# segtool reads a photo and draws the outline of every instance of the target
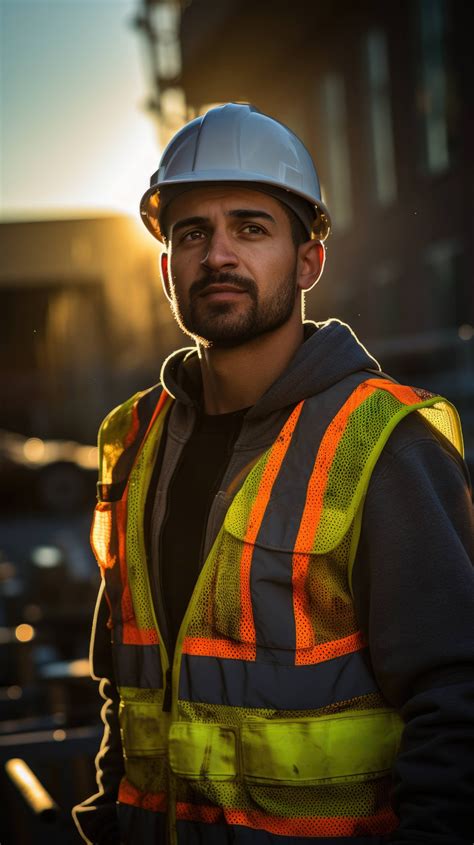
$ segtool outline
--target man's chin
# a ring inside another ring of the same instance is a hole
[[[254,339],[259,333],[252,325],[232,324],[230,320],[227,325],[216,326],[217,320],[213,320],[210,325],[208,322],[192,322],[190,327],[185,330],[194,337],[197,342],[208,348],[223,349],[229,349],[241,346]]]
[[[258,340],[258,339],[271,333],[281,327],[281,324],[264,327],[247,327],[245,330],[235,331],[230,330],[218,332],[214,330],[201,331],[193,330],[188,332],[197,342],[205,348],[212,349],[231,349],[238,348]]]
[[[197,343],[208,349],[227,349],[238,348],[255,339],[256,335],[252,334],[236,335],[209,333],[200,333],[196,331],[186,331],[191,335]]]
[[[214,339],[204,339],[204,345],[210,349],[229,349],[238,348],[245,345],[255,338],[252,335],[251,337],[245,336],[246,337],[228,338],[219,337]]]

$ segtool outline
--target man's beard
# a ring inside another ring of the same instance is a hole
[[[252,279],[225,272],[210,274],[193,283],[190,288],[188,305],[185,310],[173,295],[172,309],[178,324],[185,333],[193,337],[204,346],[216,348],[233,348],[249,342],[264,334],[277,330],[289,320],[293,312],[297,295],[295,266],[289,275],[276,284],[268,301],[259,304],[258,287]],[[217,302],[207,303],[199,297],[210,284],[231,284],[248,295],[248,308],[237,307],[235,302]]]

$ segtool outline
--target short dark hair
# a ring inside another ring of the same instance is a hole
[[[293,210],[289,206],[282,202],[279,202],[285,212],[290,224],[291,234],[293,243],[296,249],[297,247],[311,239],[311,238],[303,223]]]

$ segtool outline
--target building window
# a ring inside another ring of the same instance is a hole
[[[445,0],[419,0],[420,31],[421,87],[419,106],[421,110],[424,128],[424,160],[430,172],[435,174],[446,170],[450,164],[448,137],[447,104],[447,86],[445,44]]]
[[[373,268],[371,275],[372,291],[375,302],[374,327],[374,334],[379,337],[391,338],[404,332],[404,325],[400,309],[400,269],[394,261],[387,260]]]
[[[163,80],[175,79],[182,70],[179,31],[181,12],[178,4],[167,1],[150,4],[151,8],[150,12],[153,16],[153,34],[156,51],[159,77]]]
[[[397,192],[394,158],[393,135],[390,96],[390,82],[386,38],[383,32],[379,30],[371,30],[367,36],[367,55],[369,90],[370,118],[375,180],[375,191],[378,202],[383,205],[387,205],[394,201]]]
[[[345,85],[341,74],[332,73],[326,75],[322,81],[322,102],[325,125],[327,129],[328,172],[327,187],[327,197],[336,232],[350,227],[352,220],[350,165]]]
[[[468,318],[465,286],[463,282],[462,252],[460,244],[454,240],[446,240],[433,243],[425,250],[424,259],[429,271],[429,290],[427,299],[431,320],[431,328],[438,329],[457,327],[467,322]]]

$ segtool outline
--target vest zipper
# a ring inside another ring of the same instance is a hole
[[[162,646],[167,658],[166,663],[166,669],[164,673],[164,695],[162,708],[164,712],[170,712],[171,708],[171,667],[173,655],[170,654],[169,641],[169,629],[165,607],[162,598],[162,590],[161,567],[160,563],[161,557],[161,535],[158,546],[157,588],[154,592],[157,606],[156,611],[156,615],[160,622],[159,631],[160,629]]]
[[[153,619],[159,636],[159,645],[163,676],[163,686],[164,684],[162,709],[165,713],[170,711],[170,706],[168,702],[170,691],[171,665],[169,650],[167,617],[161,598],[161,588],[159,564],[157,575],[158,589],[155,589],[153,568],[150,563],[152,558],[151,537],[151,528],[153,516],[153,503],[151,503],[151,512],[147,517],[147,511],[150,493],[154,497],[156,493],[158,482],[163,460],[163,455],[166,441],[168,422],[168,413],[164,422],[159,445],[149,485],[145,507],[144,533],[145,549],[147,560],[147,572],[148,588]]]
[[[165,678],[165,685],[163,703],[162,710],[165,712],[171,712],[172,692],[172,670],[170,666],[166,669]]]
[[[171,718],[171,723],[179,721],[178,706],[178,700],[179,682],[182,653],[182,647],[189,621],[192,615],[193,610],[199,596],[201,584],[204,580],[206,571],[212,565],[213,557],[213,549],[218,547],[223,530],[223,525],[222,525],[197,579],[195,586],[185,613],[177,636],[174,653],[171,679],[172,677]],[[176,818],[176,798],[174,784],[170,783],[170,794],[169,811],[168,815],[169,821],[169,841],[170,845],[177,845]]]
[[[158,544],[158,555],[156,576],[157,584],[156,590],[152,589],[157,607],[157,616],[162,622],[161,630],[162,636],[163,646],[167,654],[167,666],[164,679],[165,686],[164,690],[163,709],[164,712],[170,712],[172,708],[172,664],[174,655],[171,652],[169,638],[169,624],[165,606],[163,601],[162,562],[163,557],[162,550],[163,527],[168,516],[169,508],[168,486],[166,493],[166,504],[165,509],[161,523]],[[184,447],[182,447],[170,479],[170,484],[182,461]],[[193,426],[193,431],[197,421],[197,419]]]

